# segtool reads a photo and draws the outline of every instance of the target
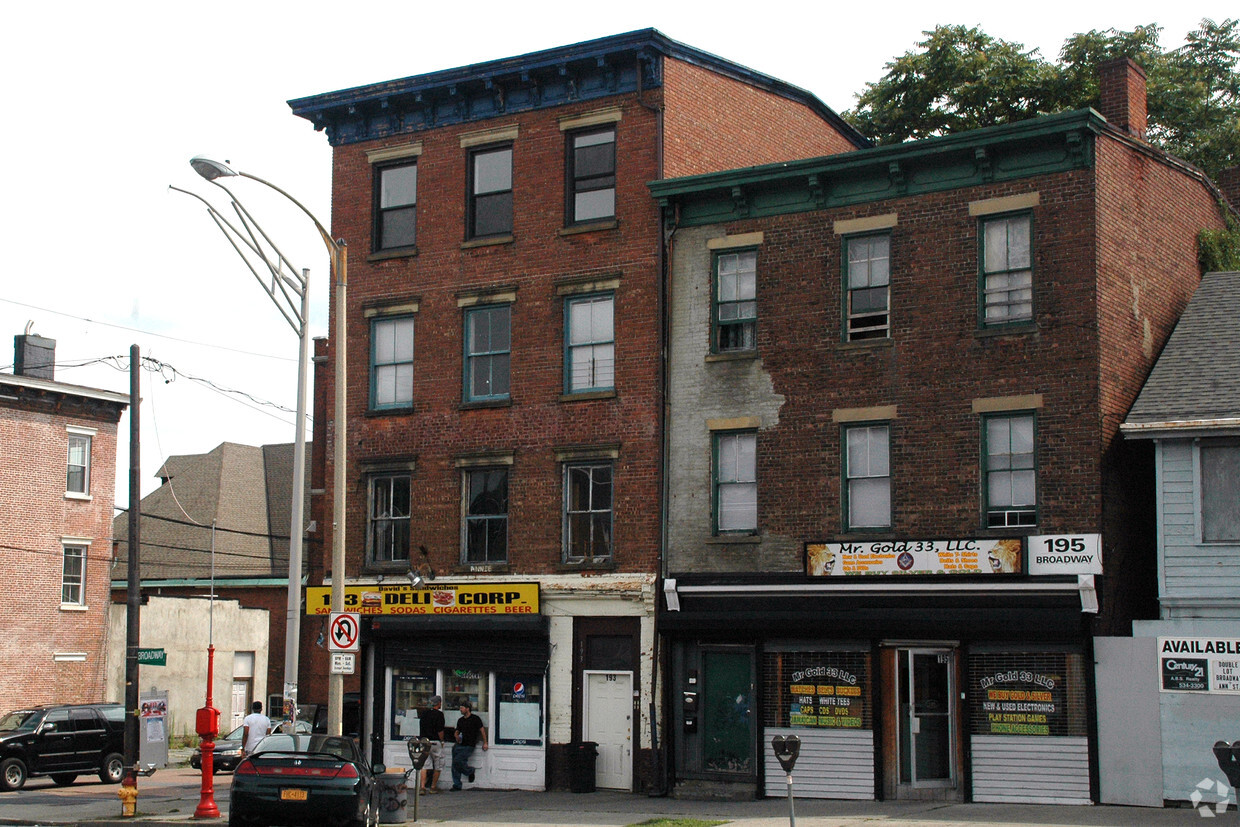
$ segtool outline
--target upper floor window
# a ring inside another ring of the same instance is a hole
[[[417,163],[413,162],[396,166],[380,167],[376,172],[377,206],[375,213],[374,250],[387,250],[413,246],[416,242],[417,214]]]
[[[472,150],[469,155],[468,212],[468,238],[474,238],[512,234],[513,224],[512,145]]]
[[[875,529],[892,527],[890,452],[890,433],[888,425],[862,425],[847,427],[844,431],[845,453],[843,466],[845,482],[847,529]]]
[[[465,356],[465,397],[467,401],[505,400],[509,397],[511,336],[511,306],[506,304],[470,309],[466,311],[465,324],[466,351]]]
[[[715,272],[714,333],[713,350],[718,353],[751,350],[756,349],[756,328],[757,314],[756,291],[756,268],[757,252],[753,250],[719,254],[715,257]]]
[[[984,420],[984,483],[986,526],[993,528],[1004,528],[1036,525],[1035,417],[1031,412],[1019,414],[987,416]]]
[[[613,389],[615,384],[615,342],[613,318],[614,298],[611,294],[566,299],[566,391],[572,393]]]
[[[66,492],[77,494],[89,494],[90,488],[90,472],[92,437],[86,434],[70,433],[68,437],[68,446],[67,469]]]
[[[613,464],[609,462],[568,463],[564,467],[564,562],[603,562],[611,560],[613,549]]]
[[[503,563],[507,561],[508,531],[508,468],[493,468],[469,469],[464,472],[464,521],[463,530],[464,562],[480,564]]]
[[[715,434],[714,503],[716,533],[743,532],[752,532],[757,530],[757,499],[756,454],[757,434],[752,431]]]
[[[982,249],[981,299],[983,327],[1032,320],[1032,275],[1031,234],[1032,216],[1028,214],[1016,214],[981,220]]]
[[[414,318],[410,316],[374,318],[371,324],[371,409],[407,408],[412,406],[412,395],[414,340]]]
[[[1201,530],[1203,543],[1240,543],[1240,497],[1236,496],[1240,488],[1240,442],[1204,440],[1200,444],[1199,451],[1201,490]]]
[[[63,549],[62,588],[61,603],[72,605],[85,605],[85,597],[84,593],[87,547],[83,545],[75,545],[65,544]]]
[[[373,474],[368,480],[369,498],[369,513],[367,525],[367,560],[371,563],[389,563],[410,560],[411,475],[407,473]]]
[[[844,241],[845,251],[845,295],[846,341],[854,341],[889,337],[890,333],[889,301],[890,263],[890,234],[848,237]]]
[[[567,185],[567,224],[576,224],[614,218],[616,173],[615,154],[615,128],[609,127],[605,129],[568,133]]]

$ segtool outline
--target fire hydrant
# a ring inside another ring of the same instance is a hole
[[[122,817],[134,817],[136,808],[136,800],[138,796],[138,791],[136,786],[135,779],[131,776],[127,776],[124,780],[117,794],[122,803]]]

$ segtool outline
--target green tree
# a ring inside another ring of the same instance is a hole
[[[1036,49],[1026,50],[1022,44],[992,38],[976,27],[941,26],[929,32],[916,48],[888,63],[882,80],[867,84],[854,109],[844,114],[860,131],[883,145],[1015,121],[1063,110],[1099,106],[1098,65],[1110,59],[1129,56],[1147,72],[1149,141],[1213,174],[1240,161],[1240,20],[1203,21],[1180,48],[1164,52],[1157,43],[1161,29],[1152,23],[1126,32],[1113,29],[1075,34],[1064,43],[1056,63],[1046,62]]]

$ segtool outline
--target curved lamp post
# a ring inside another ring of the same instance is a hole
[[[331,611],[344,611],[344,574],[346,423],[346,346],[345,305],[347,282],[347,248],[343,239],[335,239],[309,209],[283,189],[269,181],[200,155],[189,162],[198,175],[227,192],[245,230],[244,234],[208,202],[190,191],[171,188],[202,200],[214,220],[299,336],[300,345],[298,379],[297,419],[290,541],[289,588],[286,631],[284,696],[296,699],[300,637],[301,569],[305,462],[305,392],[308,351],[308,275],[303,269],[300,278],[286,274],[284,264],[293,267],[230,190],[219,179],[238,176],[259,182],[285,197],[310,218],[328,249],[335,286],[336,325],[333,337],[335,348],[334,376],[335,392]],[[333,674],[329,676],[328,734],[342,734],[343,675]],[[269,287],[238,244],[238,239],[264,262],[272,275]],[[275,251],[275,260],[263,248],[258,236]],[[293,296],[300,300],[300,308],[293,308]]]

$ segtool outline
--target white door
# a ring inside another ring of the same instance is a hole
[[[226,734],[242,724],[244,717],[248,714],[250,686],[249,681],[234,679],[232,686],[231,701],[231,725],[226,729],[221,728],[221,735]]]
[[[633,734],[632,717],[633,701],[632,697],[633,677],[631,672],[587,672],[585,673],[586,683],[583,740],[596,742],[598,751],[596,762],[596,786],[600,788],[630,790],[632,786],[632,744]]]

